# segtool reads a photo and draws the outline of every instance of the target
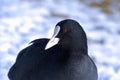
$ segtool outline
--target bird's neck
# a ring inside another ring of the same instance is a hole
[[[75,56],[88,55],[88,52],[86,47],[77,47],[71,46],[71,47],[63,49],[63,54],[66,55],[67,54],[69,56],[75,57]]]

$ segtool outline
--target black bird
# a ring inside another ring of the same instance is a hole
[[[60,22],[56,25],[55,30],[53,36],[50,40],[45,38],[43,39],[39,39],[32,41],[32,44],[26,48],[24,49],[19,53],[15,63],[10,70],[8,74],[9,79],[12,80],[97,80],[98,76],[97,71],[97,69],[94,63],[88,54],[87,39],[86,35],[83,29],[79,23],[74,20],[68,19],[67,19]]]

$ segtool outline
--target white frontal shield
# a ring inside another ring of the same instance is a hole
[[[53,36],[48,42],[45,48],[45,50],[46,50],[52,47],[58,43],[59,42],[59,38],[56,37],[58,34],[60,30],[60,26],[56,26],[54,32]]]

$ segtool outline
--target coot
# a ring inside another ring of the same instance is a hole
[[[94,63],[88,54],[87,39],[85,32],[79,23],[74,20],[68,19],[67,19],[58,23],[55,28],[54,33],[51,39],[47,39],[45,38],[32,41],[32,45],[28,46],[28,47],[23,49],[18,55],[15,63],[11,68],[9,71],[8,76],[10,80],[97,80],[98,76],[97,71],[97,69]]]

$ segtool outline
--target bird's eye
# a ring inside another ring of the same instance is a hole
[[[63,29],[63,33],[66,33],[68,30],[67,29]]]

